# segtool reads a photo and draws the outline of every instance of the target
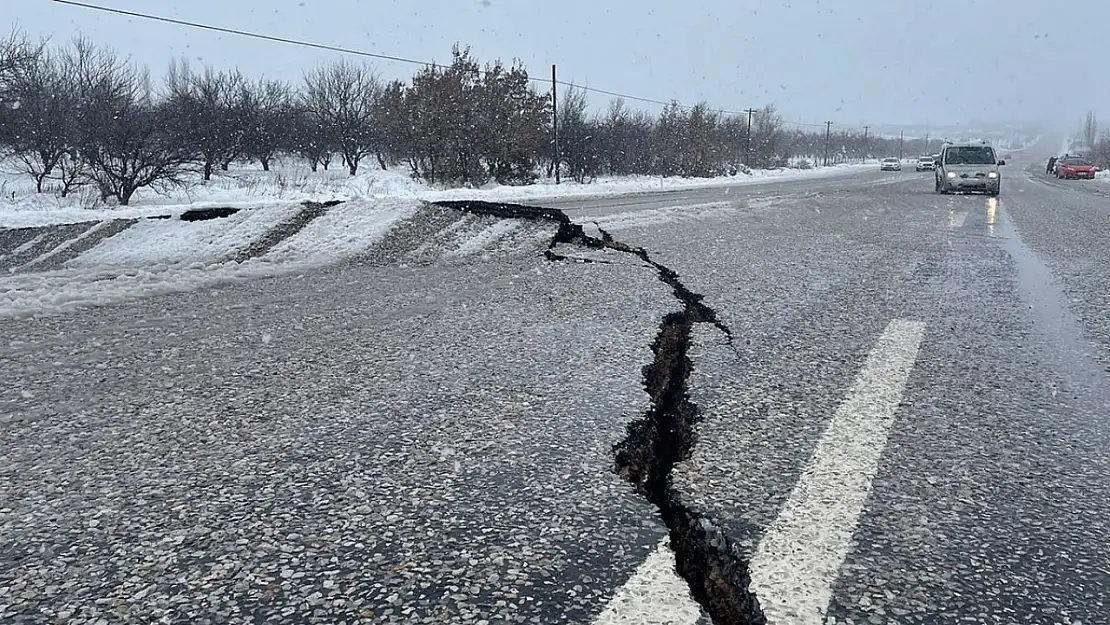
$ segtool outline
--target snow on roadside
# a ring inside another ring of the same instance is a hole
[[[263,208],[244,209],[230,216],[208,220],[188,222],[177,219],[144,219],[124,231],[106,239],[96,246],[66,263],[66,267],[131,266],[148,266],[190,264],[206,265],[227,260],[262,236],[276,225],[295,216],[303,208],[298,204],[284,204]]]
[[[159,194],[150,189],[139,189],[130,207],[103,207],[94,205],[95,197],[85,193],[62,198],[50,193],[35,193],[28,176],[5,172],[0,162],[0,188],[5,191],[0,197],[0,228],[14,228],[110,219],[177,216],[188,210],[213,207],[260,208],[277,203],[377,197],[417,197],[428,188],[400,170],[382,171],[367,167],[354,178],[339,170],[311,172],[308,167],[296,165],[265,172],[250,166],[232,167],[231,172],[218,172],[211,181],[171,190],[166,194]]]
[[[722,215],[772,208],[782,203],[783,195],[770,198],[749,198],[741,202],[718,202],[615,213],[589,219],[589,223],[595,224],[608,231],[618,231],[681,221],[689,221],[716,218]]]
[[[275,246],[261,260],[268,262],[310,262],[324,264],[364,252],[384,236],[391,227],[400,220],[412,216],[422,205],[419,201],[399,198],[370,200],[351,200],[330,208],[326,214],[314,220],[298,233]]]
[[[429,201],[466,199],[515,200],[577,196],[598,196],[647,193],[656,191],[679,190],[708,187],[749,185],[788,179],[806,179],[845,175],[876,169],[874,163],[837,165],[821,168],[801,169],[754,170],[749,174],[708,178],[690,178],[647,176],[625,176],[600,178],[591,183],[580,183],[565,181],[557,185],[548,180],[525,186],[507,186],[491,185],[478,189],[462,189],[428,190],[421,194],[422,198]]]
[[[312,172],[301,166],[265,172],[244,168],[220,174],[206,184],[179,190],[166,197],[146,190],[137,195],[134,206],[110,208],[84,208],[82,204],[92,201],[86,196],[59,198],[49,194],[36,194],[18,179],[0,182],[16,182],[15,197],[0,197],[0,229],[111,219],[168,216],[175,217],[188,210],[214,207],[259,208],[285,202],[395,198],[434,200],[461,199],[484,199],[508,201],[546,198],[619,195],[720,186],[739,186],[779,180],[814,178],[844,175],[874,169],[873,162],[808,169],[753,170],[750,174],[712,178],[686,178],[651,176],[628,176],[602,177],[589,184],[565,180],[557,186],[551,179],[524,186],[507,186],[491,184],[479,189],[438,189],[412,179],[406,171],[365,168],[354,178],[338,171]]]
[[[497,243],[521,228],[522,221],[499,220],[486,226],[471,234],[461,237],[461,241],[457,239],[457,247],[446,252],[445,256],[451,258],[461,258],[481,253],[491,249]]]
[[[149,266],[73,268],[0,277],[0,318],[62,313],[84,307],[124,302],[151,296],[183,292],[266,277],[300,273],[334,263],[373,245],[400,219],[417,211],[422,204],[412,200],[397,200],[380,206],[374,202],[352,202],[345,211],[332,212],[311,222],[307,227],[271,251],[277,253],[239,263],[232,261],[210,264],[174,265],[163,263]]]

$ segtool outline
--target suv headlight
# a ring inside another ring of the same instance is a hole
[[[956,176],[955,172],[950,171],[950,172],[947,173],[947,177],[950,178],[955,178]]]
[[[998,177],[998,172],[993,171],[988,173],[988,178],[993,179],[999,178]]]

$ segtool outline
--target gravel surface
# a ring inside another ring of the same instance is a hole
[[[652,249],[655,257],[679,271],[688,286],[701,292],[735,332],[739,355],[710,329],[694,333],[692,397],[704,414],[693,458],[676,468],[674,478],[685,504],[727,528],[743,559],[749,557],[790,496],[829,420],[847,396],[867,354],[891,319],[924,320],[927,333],[828,608],[829,623],[1104,623],[1110,621],[1110,479],[1110,431],[1102,417],[1110,411],[1110,381],[1099,361],[1105,341],[1106,245],[1096,198],[1025,183],[1018,169],[998,203],[979,196],[935,197],[927,176],[902,175],[903,182],[871,187],[750,199],[707,217],[677,219],[666,228],[609,218],[615,235]],[[1069,208],[1048,211],[1055,202]]]
[[[101,222],[83,222],[79,223],[14,229],[0,230],[0,271],[15,272],[67,241],[75,238],[97,226]]]
[[[0,623],[591,623],[666,532],[654,508],[612,473],[612,447],[649,406],[640,382],[661,317],[677,305],[653,269],[625,253],[560,246],[559,253],[591,262],[550,263],[541,256],[555,227],[427,208],[405,219],[366,252],[332,269],[184,293],[42,319],[0,320],[0,435]],[[934,195],[929,174],[865,172],[858,177],[557,202],[579,221],[596,220],[617,239],[649,249],[732,328],[732,343],[707,323],[692,327],[690,397],[701,413],[694,452],[671,475],[680,503],[722,528],[744,566],[780,513],[879,336],[894,318],[925,322],[921,344],[823,617],[826,623],[1108,623],[1110,611],[1110,394],[1105,361],[1110,256],[1104,200],[1082,189],[1030,180],[1011,162],[1001,198]]]
[[[182,294],[40,320],[4,321],[0,374],[5,377],[0,484],[0,620],[6,623],[187,622],[577,622],[594,612],[664,532],[652,509],[612,473],[610,447],[624,435],[624,425],[647,408],[640,375],[660,318],[673,304],[652,273],[638,267],[547,263],[532,247],[491,261],[459,260],[416,268],[359,266]]]

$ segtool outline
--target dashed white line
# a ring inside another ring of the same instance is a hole
[[[669,540],[663,539],[653,550],[625,584],[621,586],[603,610],[593,621],[593,625],[696,625],[701,613],[700,607],[690,595],[687,583],[679,577],[675,569],[675,557],[669,546]]]
[[[964,224],[968,215],[967,211],[957,212],[951,210],[949,214],[948,225],[949,227],[955,229],[963,227]]]
[[[867,358],[846,399],[839,407],[818,444],[814,455],[779,515],[763,536],[750,563],[751,589],[757,596],[769,625],[820,625],[824,620],[836,578],[849,550],[852,537],[878,467],[896,411],[921,344],[925,323],[895,319],[888,326]]]

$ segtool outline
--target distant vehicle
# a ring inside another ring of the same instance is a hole
[[[993,196],[999,195],[1001,188],[1001,179],[998,167],[1005,165],[1005,160],[999,160],[993,147],[983,142],[947,143],[942,149],[940,157],[936,163],[935,178],[935,192],[942,194],[967,191],[978,191]]]
[[[881,171],[901,171],[901,163],[900,159],[896,158],[885,158],[881,161],[881,165],[880,167]]]
[[[924,171],[934,171],[936,167],[936,163],[934,158],[930,156],[924,156],[917,159],[915,170],[919,172]]]
[[[1092,162],[1085,158],[1077,156],[1066,156],[1058,160],[1056,170],[1056,176],[1060,179],[1094,179],[1096,170]]]

